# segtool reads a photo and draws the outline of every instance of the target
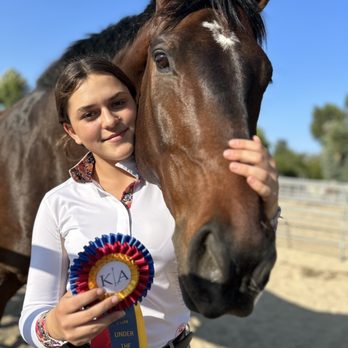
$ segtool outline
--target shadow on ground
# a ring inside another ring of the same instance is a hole
[[[309,310],[283,300],[266,291],[252,315],[246,318],[238,318],[230,316],[226,316],[213,320],[209,320],[195,314],[193,316],[196,337],[219,347],[236,348],[330,348],[348,348],[348,316],[317,312]],[[19,315],[23,300],[23,288],[11,301],[8,305],[0,327],[0,348],[21,348],[28,347],[20,337],[17,327]]]
[[[220,347],[237,348],[310,348],[314,347],[319,348],[344,348],[348,347],[348,316],[317,312],[309,310],[283,300],[269,292],[265,292],[251,316],[244,318],[238,318],[230,316],[224,316],[212,321],[193,314],[193,323],[200,322],[195,334],[195,336]]]

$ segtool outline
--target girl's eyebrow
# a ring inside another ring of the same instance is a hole
[[[80,107],[80,108],[77,109],[78,112],[84,112],[89,110],[94,107],[95,107],[95,104],[88,104],[90,105],[85,105]],[[121,95],[125,94],[127,92],[121,91],[119,91],[117,92],[109,98],[108,97],[107,101],[110,101],[116,98]]]
[[[83,106],[79,108],[78,108],[77,112],[81,112],[82,113],[89,110],[94,107],[95,107],[95,104],[91,104],[89,105]]]
[[[123,91],[119,91],[116,93],[107,100],[110,101],[118,97],[123,95],[127,95],[127,92]]]

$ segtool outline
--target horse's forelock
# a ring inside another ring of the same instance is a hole
[[[223,24],[227,22],[230,27],[235,27],[244,28],[238,14],[238,8],[242,8],[249,20],[255,39],[261,44],[265,37],[265,27],[261,15],[260,15],[258,6],[255,0],[195,0],[189,1],[173,0],[167,2],[164,6],[159,9],[156,15],[160,18],[165,21],[167,28],[175,27],[181,20],[189,14],[198,10],[206,8],[213,8],[217,13],[216,17],[217,21]]]

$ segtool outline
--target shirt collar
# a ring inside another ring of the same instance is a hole
[[[120,161],[115,164],[115,166],[127,172],[131,175],[137,179],[140,179],[140,176],[136,164],[134,156],[132,156],[124,160]]]
[[[69,174],[76,182],[81,183],[89,183],[93,181],[93,173],[95,165],[95,160],[93,154],[89,151],[76,165],[69,170]],[[131,157],[116,163],[115,166],[129,173],[138,180],[139,176],[134,157],[132,155]]]

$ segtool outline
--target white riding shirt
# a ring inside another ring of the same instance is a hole
[[[19,323],[20,332],[27,343],[37,347],[44,347],[37,338],[35,331],[36,320],[42,313],[55,307],[65,292],[69,290],[68,277],[69,266],[88,243],[103,234],[116,233],[129,234],[141,241],[151,254],[154,262],[155,276],[151,289],[141,303],[147,334],[149,348],[158,348],[163,346],[178,334],[178,329],[188,322],[190,313],[183,301],[178,280],[177,267],[172,240],[175,224],[174,220],[166,206],[160,187],[140,180],[134,188],[132,203],[130,209],[112,195],[102,189],[98,183],[90,178],[75,178],[80,164],[88,158],[89,154],[77,165],[71,178],[48,192],[44,197],[39,208],[34,226],[32,240],[32,254],[24,304]],[[138,178],[134,161],[124,161],[116,164]]]

